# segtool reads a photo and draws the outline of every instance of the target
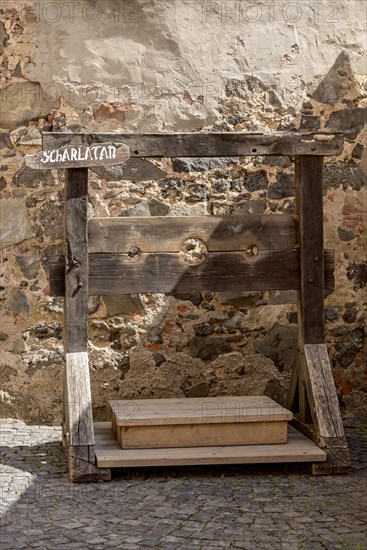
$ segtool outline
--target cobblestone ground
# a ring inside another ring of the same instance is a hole
[[[192,550],[249,549],[296,550],[300,549],[363,550],[367,548],[367,427],[366,418],[358,418],[345,424],[353,461],[349,475],[314,477],[298,466],[246,467],[134,470],[116,472],[111,482],[95,484],[72,485],[67,481],[65,457],[60,441],[60,429],[55,427],[31,426],[16,422],[3,424],[1,431],[2,454],[1,479],[2,512],[0,544],[2,549],[42,548],[55,550],[59,548],[78,549],[137,549]]]

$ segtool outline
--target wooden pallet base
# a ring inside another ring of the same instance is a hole
[[[326,460],[326,453],[319,448],[309,439],[293,428],[289,427],[288,444],[202,447],[151,449],[121,449],[112,431],[110,422],[100,422],[94,424],[95,434],[95,452],[98,467],[103,468],[176,466],[201,465],[232,464],[276,463],[293,462],[321,462]]]

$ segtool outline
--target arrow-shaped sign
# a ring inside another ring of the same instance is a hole
[[[34,155],[27,155],[25,158],[26,165],[34,169],[56,169],[100,166],[124,164],[130,157],[129,148],[126,144],[115,144],[111,142],[105,143],[96,143],[89,145],[67,146],[45,151],[41,151]]]

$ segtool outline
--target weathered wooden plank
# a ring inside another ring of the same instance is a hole
[[[132,157],[194,157],[262,155],[318,155],[322,156],[337,155],[342,151],[343,143],[343,134],[322,132],[312,133],[275,133],[271,134],[247,133],[178,133],[156,134],[115,134],[111,133],[79,134],[55,133],[43,133],[43,149],[53,149],[67,145],[86,145],[105,142],[123,143],[129,146]]]
[[[298,225],[293,216],[289,215],[250,215],[246,216],[225,216],[163,217],[95,218],[90,219],[88,223],[88,248],[91,253],[128,253],[134,247],[138,248],[141,253],[169,253],[180,252],[186,239],[197,238],[204,242],[208,250],[212,252],[245,250],[248,245],[256,245],[261,250],[285,250],[297,247],[298,231]]]
[[[178,254],[143,254],[137,259],[131,258],[126,254],[89,254],[90,271],[89,276],[89,295],[169,292],[207,291],[244,290],[298,290],[300,282],[299,271],[299,249],[294,250],[269,252],[263,257],[260,253],[253,262],[249,261],[241,253],[228,251],[225,255],[219,252],[209,253],[206,260],[199,266],[188,266]],[[49,260],[50,282],[50,296],[64,296],[64,258],[56,257]],[[325,288],[330,290],[334,289],[334,255],[325,250]]]
[[[27,155],[25,158],[26,165],[34,169],[55,169],[72,168],[89,167],[124,164],[130,158],[129,147],[124,144],[115,144],[111,142],[107,142],[102,144],[96,143],[88,145],[68,146],[61,147],[57,149],[42,151],[34,155]]]
[[[142,467],[220,464],[247,464],[325,461],[326,454],[311,441],[293,428],[289,428],[288,444],[254,445],[226,446],[152,449],[121,449],[111,430],[111,423],[96,423],[96,449],[97,465],[101,467]]]
[[[99,254],[90,254],[91,293],[102,294],[107,290],[110,294],[150,292],[148,293],[202,291],[219,291],[230,288],[235,289],[261,290],[270,289],[287,289],[293,285],[298,276],[298,250],[282,251],[273,251],[259,252],[258,257],[249,259],[242,252],[208,253],[206,258],[200,265],[190,266],[183,259],[180,253],[172,254],[143,254],[137,259],[131,258],[127,255]]]
[[[324,342],[324,266],[323,237],[323,210],[322,187],[322,175],[323,161],[322,157],[296,157],[296,201],[299,220],[300,262],[300,289],[298,298],[299,326],[299,335],[300,345],[311,343],[315,344]]]
[[[66,258],[65,273],[65,321],[64,336],[66,352],[76,352],[87,351],[88,337],[87,333],[88,295],[88,263],[87,240],[87,215],[88,193],[88,168],[71,168],[66,170],[65,179],[65,254]]]

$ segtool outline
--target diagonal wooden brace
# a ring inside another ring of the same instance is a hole
[[[311,415],[312,423],[308,422],[309,418],[305,415],[304,405],[300,399],[299,404],[299,415],[293,422],[294,426],[310,438],[327,453],[327,462],[314,463],[312,468],[314,474],[330,474],[345,473],[350,465],[350,459],[333,378],[326,344],[305,344],[299,358],[301,365],[300,371],[301,375],[298,381],[300,389],[303,381],[307,396],[307,400]]]

